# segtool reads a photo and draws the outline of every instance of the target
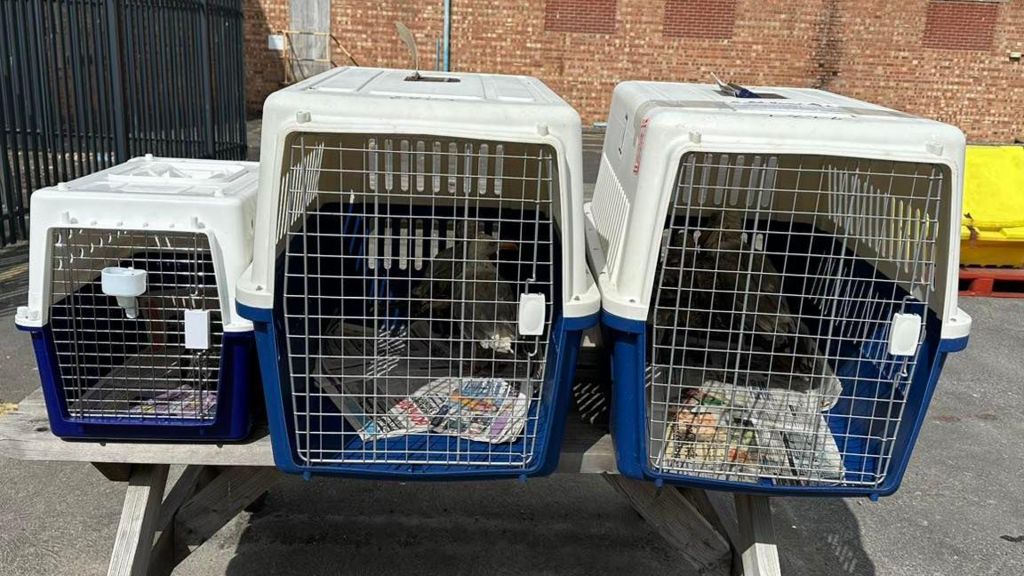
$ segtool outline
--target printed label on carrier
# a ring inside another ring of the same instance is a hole
[[[637,136],[637,140],[634,164],[633,167],[633,174],[635,175],[639,173],[641,161],[647,129],[650,121],[650,117],[645,117],[641,122]]]

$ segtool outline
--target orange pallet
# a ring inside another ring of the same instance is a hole
[[[971,296],[1009,298],[1024,298],[1024,269],[1008,268],[997,268],[965,267],[960,269],[959,278],[959,296]]]

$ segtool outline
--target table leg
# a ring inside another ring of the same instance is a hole
[[[655,530],[671,545],[701,574],[727,574],[732,563],[732,553],[728,540],[677,490],[670,487],[659,489],[650,482],[635,480],[618,475],[604,474],[605,478]]]
[[[744,576],[780,576],[781,572],[770,506],[769,497],[744,494],[735,494],[734,499],[739,529],[739,540],[737,548],[741,556]]]
[[[108,570],[108,576],[143,576],[148,573],[149,560],[158,520],[169,468],[168,465],[151,465],[136,465],[132,467],[119,524]]]

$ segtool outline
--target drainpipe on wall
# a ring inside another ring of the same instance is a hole
[[[444,8],[443,37],[443,71],[448,72],[450,71],[450,54],[451,40],[450,36],[451,26],[451,0],[444,0],[443,4]]]

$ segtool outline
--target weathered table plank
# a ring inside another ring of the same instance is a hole
[[[0,416],[0,455],[13,459],[128,464],[165,464],[231,466],[275,466],[269,434],[265,427],[256,430],[245,442],[225,444],[204,443],[67,441],[55,437],[50,431],[41,390],[36,390],[18,405],[18,409]],[[569,416],[558,473],[616,473],[616,465],[610,437],[592,426],[583,423],[574,414]]]

